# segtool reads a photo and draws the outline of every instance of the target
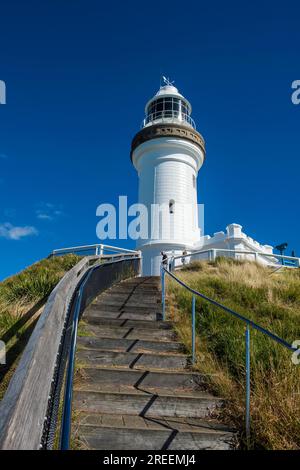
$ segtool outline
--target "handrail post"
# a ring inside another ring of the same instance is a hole
[[[195,362],[196,351],[194,350],[196,349],[195,344],[195,312],[196,298],[194,294],[192,297],[192,364],[196,363]]]
[[[249,450],[250,444],[250,327],[249,323],[247,323],[245,335],[246,355],[246,415],[245,419],[246,429],[246,437],[247,447]]]
[[[165,312],[165,272],[162,264],[161,266],[161,280],[162,298],[162,318],[164,322],[166,317]]]

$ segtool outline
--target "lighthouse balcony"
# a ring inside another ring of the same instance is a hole
[[[143,121],[141,127],[142,128],[161,123],[166,124],[174,123],[192,127],[193,129],[197,129],[194,121],[189,114],[180,113],[174,110],[169,110],[167,111],[158,111],[147,115],[147,116]]]

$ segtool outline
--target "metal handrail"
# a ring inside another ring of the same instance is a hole
[[[72,412],[73,377],[74,376],[75,358],[76,347],[78,327],[81,303],[82,296],[84,288],[93,270],[100,265],[98,265],[90,268],[76,293],[76,297],[72,329],[71,341],[68,365],[66,377],[66,384],[62,417],[61,440],[61,444],[60,446],[61,450],[68,450],[69,446],[71,430]]]
[[[255,322],[233,310],[199,292],[187,285],[172,273],[162,264],[161,267],[162,302],[163,316],[163,320],[166,320],[165,303],[165,275],[167,274],[183,287],[193,294],[192,301],[192,361],[194,364],[196,355],[195,344],[195,328],[196,296],[201,298],[217,307],[218,307],[242,321],[246,324],[245,340],[246,350],[246,356],[245,360],[246,364],[246,423],[246,440],[249,447],[250,433],[250,327],[259,331],[287,349],[294,352],[297,351],[297,347],[295,347],[270,331],[262,327]]]
[[[84,279],[79,284],[76,294],[73,319],[72,320],[72,325],[71,340],[68,364],[66,374],[66,381],[62,417],[62,421],[60,439],[60,450],[68,450],[69,448],[71,431],[72,413],[73,378],[74,374],[76,345],[77,340],[78,326],[81,309],[81,305],[85,287],[93,271],[100,267],[104,266],[109,263],[102,264],[98,263],[89,268],[85,275]],[[117,263],[123,261],[122,259],[118,260],[110,261],[109,264]],[[131,259],[136,259],[136,255],[134,253]]]

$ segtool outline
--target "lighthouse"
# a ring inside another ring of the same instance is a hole
[[[131,159],[139,177],[139,211],[144,215],[136,218],[144,222],[147,214],[147,221],[140,232],[141,236],[137,236],[137,249],[142,252],[142,271],[144,276],[156,276],[160,274],[162,252],[166,253],[170,259],[175,258],[171,268],[179,268],[184,263],[197,260],[213,260],[218,256],[228,256],[238,259],[254,260],[265,265],[275,266],[282,262],[277,260],[272,246],[260,243],[242,231],[242,226],[236,223],[229,224],[225,231],[218,231],[211,236],[200,231],[198,216],[197,191],[197,176],[205,158],[205,143],[192,118],[192,107],[190,103],[168,79],[164,78],[164,82],[156,94],[145,105],[145,116],[140,131],[134,136],[131,146]],[[300,258],[291,258],[296,267],[300,266]],[[140,225],[135,219],[134,228]]]
[[[205,146],[204,141],[200,133],[196,131],[196,126],[191,116],[192,108],[190,103],[169,80],[164,78],[164,82],[156,94],[147,103],[145,107],[145,117],[143,121],[141,130],[133,137],[131,148],[131,160],[138,174],[139,182],[139,201],[147,210],[147,217],[148,233],[147,238],[140,238],[137,242],[137,249],[141,250],[143,258],[143,275],[160,275],[161,251],[180,256],[185,251],[192,251],[201,238],[198,219],[197,190],[197,176],[205,157]]]

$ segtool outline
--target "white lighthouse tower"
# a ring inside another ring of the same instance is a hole
[[[131,159],[139,177],[139,203],[144,205],[147,209],[148,215],[148,238],[138,240],[137,248],[142,251],[143,259],[143,275],[160,275],[161,251],[171,252],[178,256],[184,251],[192,251],[200,240],[200,232],[198,224],[197,189],[197,176],[205,157],[205,147],[203,138],[196,130],[191,114],[192,109],[191,105],[168,80],[164,79],[164,83],[154,97],[147,102],[145,109],[146,116],[143,122],[142,128],[133,139],[131,149]]]

